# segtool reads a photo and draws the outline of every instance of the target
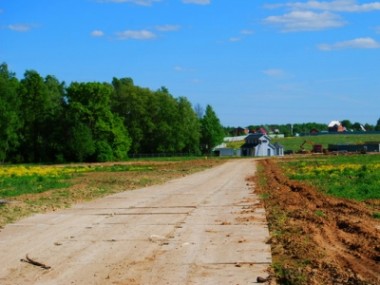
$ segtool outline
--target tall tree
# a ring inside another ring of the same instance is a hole
[[[47,98],[48,98],[46,110],[46,115],[44,118],[42,134],[45,139],[44,147],[45,149],[45,161],[55,161],[62,162],[63,157],[63,153],[65,150],[65,141],[62,140],[62,136],[65,132],[64,125],[65,127],[64,116],[64,107],[65,103],[66,93],[65,83],[60,81],[54,76],[49,75],[43,80],[47,90]]]
[[[25,160],[28,162],[41,162],[42,160],[44,150],[43,124],[47,114],[48,105],[48,91],[44,83],[44,81],[37,71],[29,70],[25,72],[24,77],[21,81],[20,92],[22,100],[22,109],[24,122],[23,123],[23,144],[21,150]]]
[[[223,141],[224,135],[224,131],[219,119],[211,106],[207,105],[204,116],[201,120],[201,147],[204,153],[211,153],[212,149]]]
[[[74,126],[71,136],[71,147],[72,151],[77,153],[77,159],[82,160],[105,161],[126,159],[130,144],[130,139],[121,119],[117,114],[112,113],[110,102],[113,89],[111,85],[104,83],[92,82],[94,83],[72,83],[67,90],[67,97],[69,109],[69,113],[76,119],[72,124]],[[78,153],[78,145],[84,153]],[[85,139],[81,142],[77,140],[81,140],[81,134]],[[85,149],[89,146],[89,150]]]
[[[185,152],[194,154],[198,154],[200,150],[199,148],[200,140],[200,122],[195,111],[193,109],[191,104],[186,97],[179,97],[178,100],[178,123],[177,138],[178,150],[181,152]]]
[[[178,137],[177,135],[179,128],[177,101],[172,97],[167,89],[164,87],[155,92],[150,101],[150,112],[152,116],[152,120],[155,124],[154,132],[148,137],[148,141],[150,141],[150,148],[152,152],[165,153],[165,152],[172,153],[180,151],[178,144]]]
[[[19,83],[14,73],[12,73],[8,70],[8,66],[4,63],[0,65],[0,162],[4,162],[7,158],[8,153],[13,150],[18,146],[20,141],[19,130],[21,127],[21,122],[19,110],[20,110],[20,99],[17,92]]]
[[[346,119],[341,121],[342,126],[346,128],[346,130],[348,130],[352,129],[352,124],[350,120]]]
[[[23,154],[25,161],[32,162],[40,162],[53,161],[57,151],[62,141],[58,131],[57,120],[61,117],[64,92],[64,83],[60,83],[54,76],[48,76],[44,79],[35,70],[29,70],[25,72],[24,77],[20,83],[20,92],[22,103],[21,109],[23,116],[23,143],[21,149],[21,153]]]
[[[152,97],[152,92],[148,89],[135,86],[132,79],[128,78],[116,79],[118,78],[113,78],[112,84],[114,88],[111,104],[113,112],[117,113],[123,120],[125,127],[126,127],[131,138],[131,145],[130,152],[135,154],[143,152],[148,152],[143,148],[147,145],[147,141],[154,132],[155,124],[152,120],[151,112],[149,108],[149,103]]]
[[[377,121],[375,128],[376,131],[380,131],[380,117]]]

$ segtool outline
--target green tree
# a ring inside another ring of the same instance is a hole
[[[76,119],[70,124],[74,127],[71,134],[71,148],[72,152],[76,153],[76,159],[81,160],[103,161],[118,160],[126,159],[130,144],[130,139],[121,119],[117,114],[112,113],[111,108],[111,96],[113,92],[113,88],[110,84],[96,82],[90,83],[75,83],[71,84],[67,90],[68,109],[68,114],[70,114]],[[80,134],[84,135],[84,140],[80,142]]]
[[[348,132],[351,128],[352,130],[353,125],[350,120],[346,119],[341,121],[342,126],[344,126]]]
[[[19,110],[20,110],[20,99],[17,92],[19,83],[14,73],[12,73],[8,70],[8,66],[4,63],[0,65],[0,162],[3,162],[8,159],[8,154],[16,148],[19,144],[20,140],[19,131],[21,127],[21,122]]]
[[[376,131],[380,131],[380,117],[377,121],[375,128]]]
[[[152,120],[155,124],[154,132],[147,137],[147,142],[149,142],[149,147],[152,152],[165,153],[172,153],[180,151],[180,144],[178,139],[179,123],[179,115],[177,107],[177,101],[172,97],[167,89],[163,87],[155,92],[154,93],[149,103],[150,107],[149,109],[152,116]]]
[[[130,152],[134,154],[145,152],[149,152],[145,147],[150,136],[154,134],[155,124],[152,120],[151,111],[149,107],[151,99],[153,95],[151,91],[148,89],[135,86],[131,78],[123,78],[121,79],[113,78],[112,84],[114,88],[114,90],[111,101],[112,111],[116,113],[121,117],[126,128],[131,138],[131,145]]]
[[[132,79],[128,78],[124,78],[120,79],[114,78],[112,82],[114,89],[111,105],[113,111],[117,113],[122,119],[132,139],[131,151],[133,154],[142,153],[165,153],[186,152],[199,153],[199,122],[189,102],[186,98],[175,99],[169,92],[167,88],[163,87],[156,91],[152,91],[148,89],[134,86]]]
[[[63,162],[62,159],[66,146],[66,142],[62,139],[62,135],[65,131],[64,127],[65,123],[63,120],[64,118],[64,102],[66,95],[66,90],[64,82],[60,82],[56,77],[49,75],[44,79],[44,83],[47,90],[46,115],[43,119],[42,128],[42,135],[44,138],[44,155],[45,153],[44,161],[54,161]]]
[[[45,150],[44,145],[45,141],[43,135],[44,122],[48,111],[48,90],[44,84],[44,80],[37,71],[31,70],[25,71],[25,73],[20,85],[20,92],[22,100],[22,116],[24,120],[23,125],[23,143],[21,147],[21,152],[24,158],[28,162],[42,162]]]
[[[22,103],[21,107],[23,120],[23,142],[20,150],[23,155],[25,161],[30,162],[40,162],[53,161],[58,150],[61,148],[62,140],[59,121],[62,114],[63,98],[65,94],[64,89],[64,83],[60,83],[54,76],[47,76],[44,80],[37,71],[30,70],[25,72],[24,77],[20,83],[20,92]]]
[[[186,97],[181,97],[177,99],[178,103],[178,124],[177,137],[178,151],[190,153],[195,154],[199,154],[200,150],[199,148],[200,142],[200,122],[196,113],[193,109],[191,104]]]
[[[374,126],[367,123],[364,125],[364,129],[367,131],[374,131],[375,126],[374,128]]]
[[[211,106],[207,104],[204,116],[201,120],[201,148],[204,153],[211,153],[212,149],[223,141],[224,135],[224,131],[219,119]]]
[[[352,129],[353,127],[354,131],[362,131],[361,127],[361,123],[357,122],[356,122],[352,124]]]

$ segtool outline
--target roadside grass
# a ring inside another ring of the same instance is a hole
[[[301,159],[290,160],[282,163],[282,168],[290,179],[305,181],[317,187],[326,194],[338,197],[363,201],[373,199],[380,199],[380,155],[347,155],[343,156],[336,156],[304,157]]]
[[[310,240],[312,236],[304,233],[304,225],[294,222],[294,215],[302,220],[306,217],[320,225],[331,218],[327,210],[317,208],[308,215],[303,213],[301,209],[292,214],[291,209],[292,198],[279,200],[276,193],[286,182],[279,180],[275,172],[268,170],[264,161],[258,165],[255,180],[258,192],[265,205],[271,238],[268,242],[272,247],[272,253],[273,259],[272,270],[278,284],[308,284],[309,274],[314,274],[309,269],[310,260],[314,258],[318,260],[324,258],[324,253]],[[380,155],[360,155],[326,156],[308,156],[280,159],[275,160],[277,165],[281,165],[281,171],[287,175],[290,179],[313,185],[327,195],[362,201],[372,213],[372,218],[380,220]]]
[[[0,166],[0,227],[34,213],[41,213],[65,208],[77,203],[94,199],[119,192],[136,189],[154,184],[158,184],[224,163],[227,159],[211,158],[201,158],[182,158],[147,160],[132,160],[127,162],[61,165],[6,165]]]
[[[25,194],[35,194],[44,192],[53,189],[66,188],[72,185],[70,179],[81,174],[91,172],[108,172],[131,171],[149,171],[153,170],[153,167],[146,165],[124,165],[120,164],[106,165],[92,165],[67,166],[32,166],[34,165],[6,166],[0,167],[0,198],[6,198],[18,196]]]

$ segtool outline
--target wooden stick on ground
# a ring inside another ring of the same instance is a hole
[[[34,260],[27,255],[29,254],[26,254],[26,259],[20,259],[20,261],[32,264],[33,265],[40,267],[47,270],[48,269],[52,268],[51,267],[39,262],[35,260]]]

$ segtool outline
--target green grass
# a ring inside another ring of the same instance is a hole
[[[32,194],[41,193],[46,191],[50,189],[56,189],[68,187],[71,185],[67,180],[70,177],[66,175],[51,177],[47,176],[33,175],[28,176],[6,177],[0,178],[0,198],[13,197],[18,196],[24,194]]]
[[[347,156],[332,156],[310,157],[283,162],[282,166],[288,176],[292,179],[306,181],[317,187],[328,194],[333,196],[346,198],[360,201],[372,199],[380,199],[380,155],[351,155]]]
[[[272,143],[278,142],[284,146],[285,151],[291,150],[295,152],[300,150],[300,146],[305,140],[310,142],[314,144],[322,144],[323,148],[326,149],[328,148],[328,144],[359,144],[371,141],[375,141],[380,142],[380,134],[337,134],[335,135],[331,135],[309,136],[296,137],[276,138],[272,139]],[[305,144],[304,146],[305,150],[312,150],[312,144]]]
[[[35,194],[44,192],[53,189],[57,189],[69,187],[72,185],[70,179],[83,173],[88,172],[111,172],[132,171],[147,172],[151,171],[155,168],[150,165],[130,165],[116,164],[112,165],[90,165],[85,167],[80,165],[76,166],[61,167],[61,174],[40,174],[27,172],[23,175],[23,169],[27,169],[28,171],[33,170],[33,165],[24,166],[20,166],[20,173],[16,175],[15,174],[7,176],[7,175],[0,176],[0,198],[14,197],[26,194]],[[36,168],[40,168],[40,166],[35,166]],[[67,172],[68,168],[70,172]]]

